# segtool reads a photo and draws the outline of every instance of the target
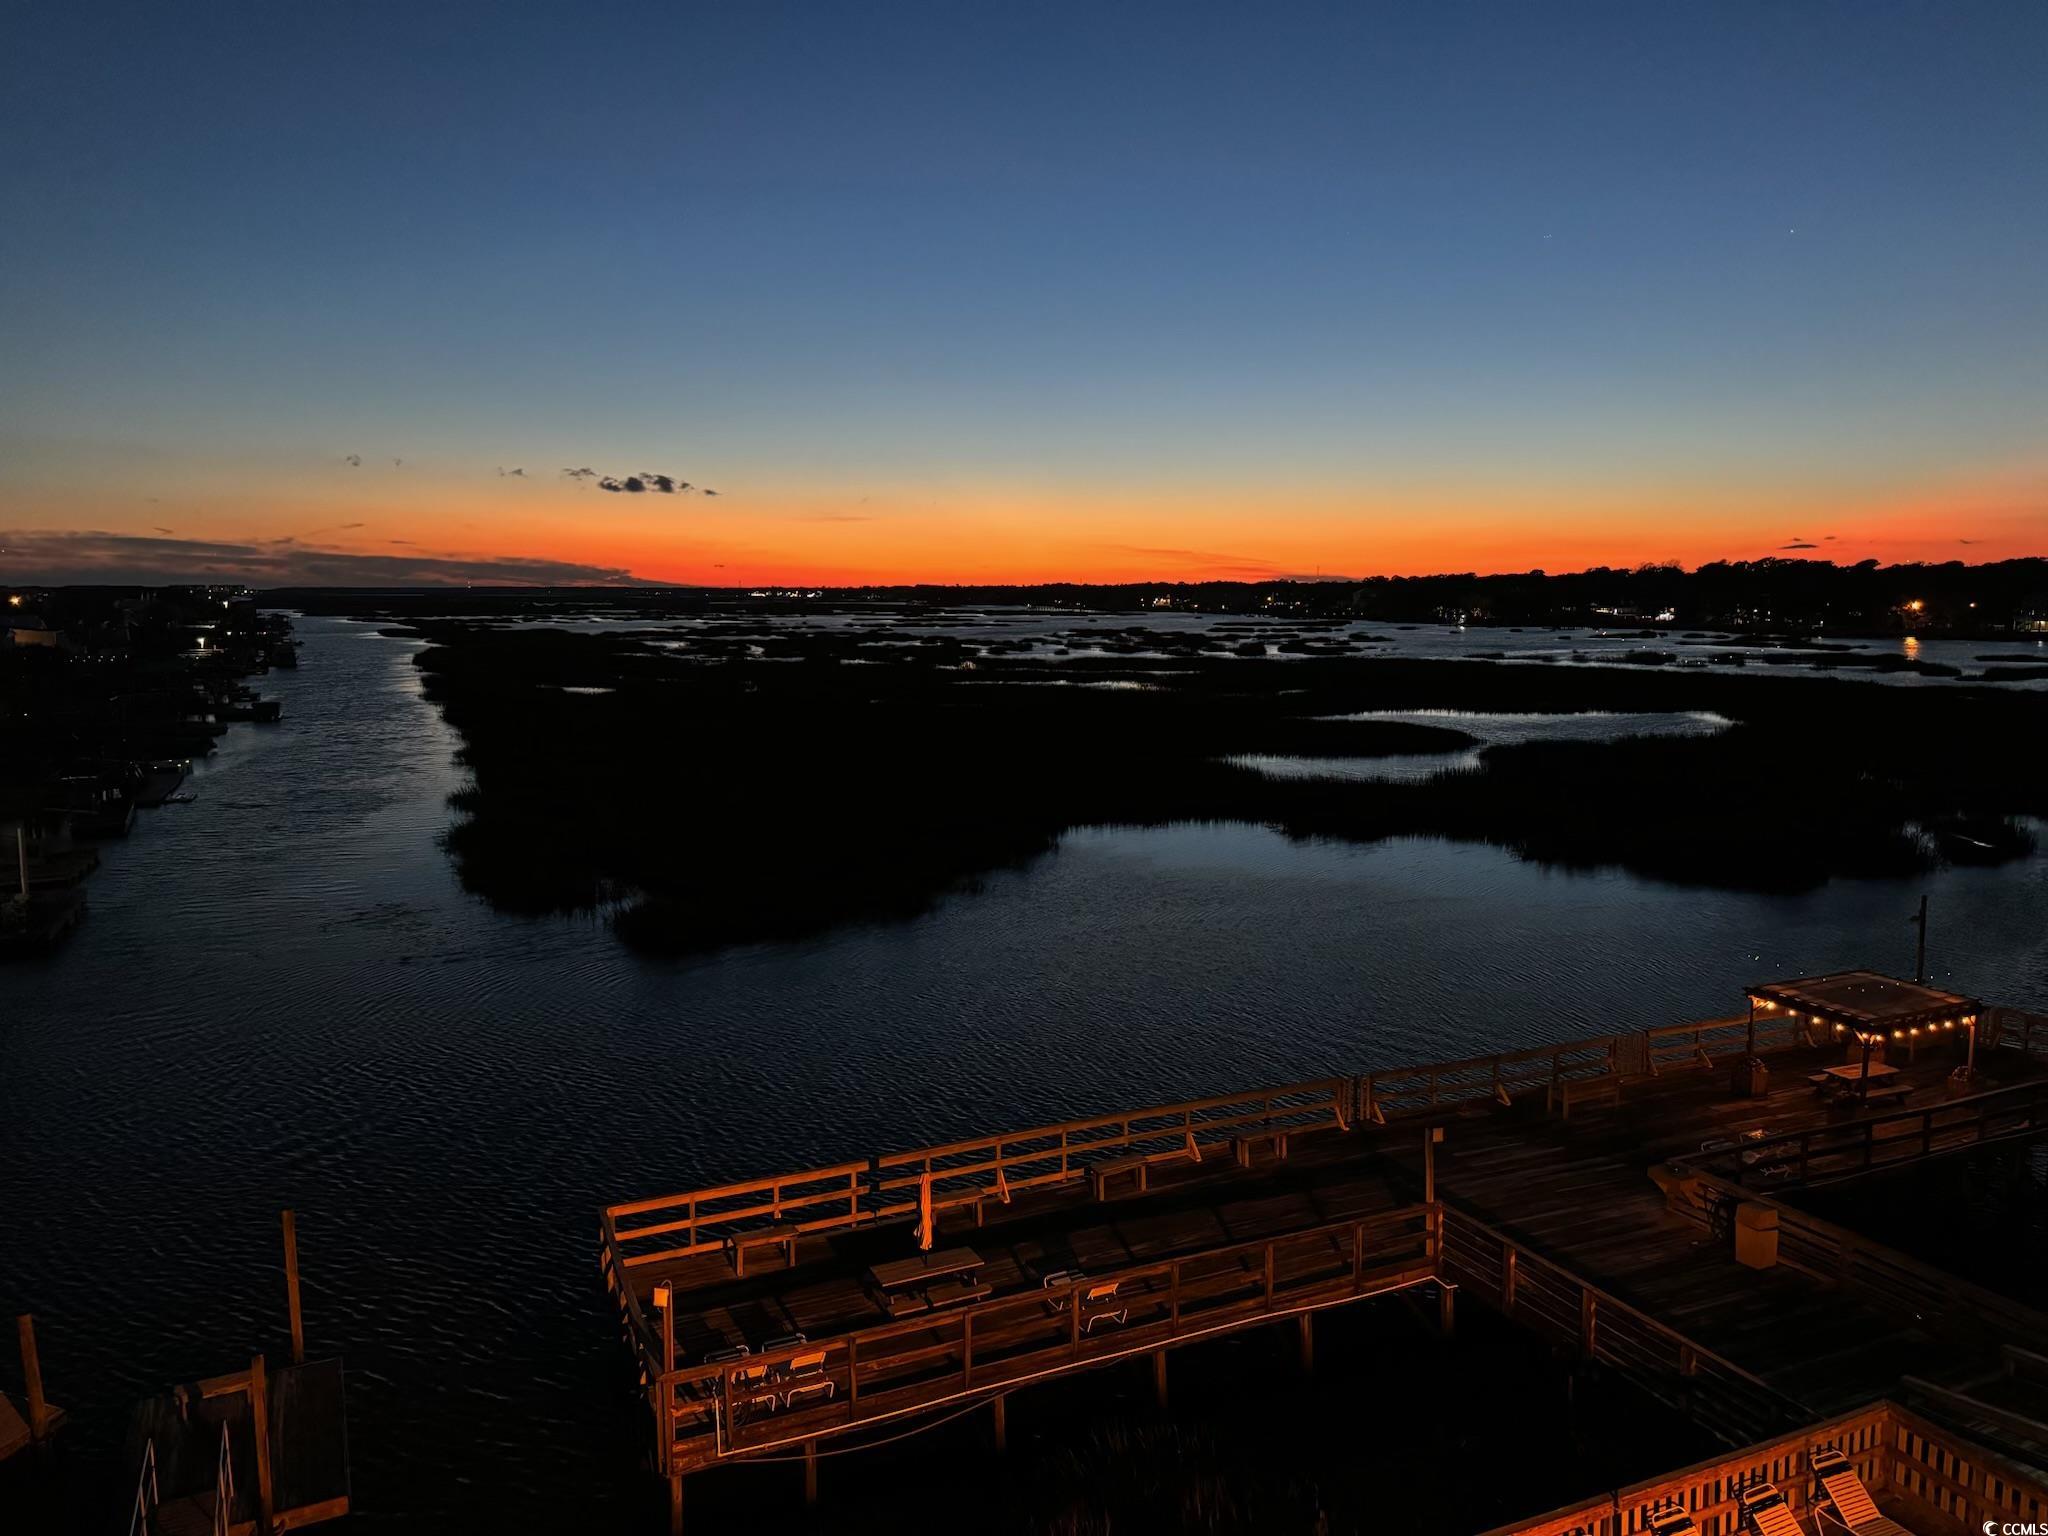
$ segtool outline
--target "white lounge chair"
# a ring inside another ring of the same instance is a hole
[[[1744,1527],[1753,1536],[1806,1536],[1779,1488],[1765,1480],[1747,1485],[1739,1490],[1737,1495]]]
[[[1833,1447],[1812,1452],[1808,1464],[1826,1496],[1815,1505],[1816,1525],[1824,1531],[1830,1524],[1855,1536],[1911,1536],[1906,1528],[1882,1515],[1847,1457]]]

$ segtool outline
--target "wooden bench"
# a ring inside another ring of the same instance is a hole
[[[1252,1166],[1257,1151],[1262,1148],[1270,1149],[1276,1161],[1284,1161],[1288,1158],[1290,1130],[1283,1128],[1266,1128],[1243,1131],[1232,1138],[1233,1155],[1239,1166],[1248,1169]]]
[[[1154,1165],[1186,1161],[1200,1161],[1199,1153],[1184,1146],[1167,1151],[1145,1154],[1132,1154],[1091,1164],[1089,1170],[1093,1198],[1099,1201],[1109,1199],[1111,1182],[1126,1176],[1132,1177],[1134,1185],[1131,1193],[1142,1194],[1149,1190],[1149,1170]]]
[[[923,1291],[888,1291],[877,1294],[876,1299],[892,1320],[897,1320],[930,1310],[931,1303]]]
[[[1862,1095],[1863,1101],[1870,1104],[1887,1103],[1907,1098],[1912,1091],[1911,1085],[1905,1081],[1894,1080],[1889,1082],[1871,1084]]]
[[[936,1282],[927,1288],[925,1295],[930,1308],[937,1309],[971,1302],[994,1294],[992,1285],[969,1276],[963,1275]]]
[[[767,1227],[730,1235],[725,1240],[725,1246],[736,1277],[744,1278],[746,1271],[746,1256],[749,1249],[768,1247],[781,1249],[785,1267],[794,1267],[796,1246],[799,1229],[787,1224],[775,1224]]]
[[[1621,1083],[1619,1074],[1609,1072],[1596,1076],[1564,1079],[1551,1085],[1547,1094],[1546,1108],[1568,1120],[1574,1107],[1593,1105],[1619,1106]]]

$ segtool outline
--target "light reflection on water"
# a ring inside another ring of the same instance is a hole
[[[2039,1008],[2048,1002],[2047,867],[2039,861],[1912,882],[1842,882],[1801,898],[1684,891],[1615,874],[1552,874],[1487,848],[1405,840],[1361,848],[1234,826],[1077,830],[1032,868],[998,873],[920,919],[676,964],[634,959],[592,918],[509,918],[461,891],[439,846],[458,742],[419,694],[409,643],[336,621],[306,620],[303,669],[264,681],[287,705],[281,726],[237,728],[193,780],[198,802],[149,813],[91,881],[91,919],[52,962],[0,972],[0,1207],[7,1219],[0,1292],[39,1315],[51,1394],[72,1409],[81,1454],[105,1453],[128,1401],[284,1346],[274,1212],[297,1207],[311,1342],[350,1361],[357,1501],[365,1524],[427,1529],[593,1525],[638,1504],[643,1423],[595,1274],[594,1214],[604,1201],[1213,1090],[1448,1056],[1726,1010],[1759,977],[1912,961],[1908,916],[1921,888],[1933,893],[1935,978]]]
[[[1443,773],[1469,771],[1478,767],[1486,747],[1534,741],[1611,741],[1633,736],[1707,736],[1728,728],[1733,722],[1714,712],[1633,712],[1513,713],[1452,710],[1370,711],[1328,718],[1358,721],[1388,721],[1453,727],[1478,740],[1478,746],[1445,753],[1398,754],[1376,757],[1314,757],[1273,754],[1238,754],[1225,760],[1276,779],[1316,779],[1355,782],[1415,782]]]

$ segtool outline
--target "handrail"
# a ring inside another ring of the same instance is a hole
[[[216,1474],[213,1536],[228,1536],[232,1526],[231,1512],[234,1499],[234,1485],[228,1427],[224,1422],[221,1427],[221,1441]]]
[[[2048,1080],[2035,1080],[1917,1107],[1898,1109],[1845,1122],[1800,1128],[1735,1147],[1673,1159],[1682,1168],[1716,1172],[1742,1187],[1771,1175],[1766,1170],[1789,1169],[1792,1177],[1776,1174],[1778,1188],[1809,1183],[1823,1159],[1850,1157],[1852,1166],[1818,1170],[1841,1178],[1879,1167],[1920,1160],[1944,1152],[2048,1131]],[[1993,1125],[2006,1114],[2018,1114],[2022,1119],[1994,1132]],[[1902,1155],[1882,1155],[1891,1148],[1902,1149]],[[1904,1127],[1905,1134],[1889,1134],[1893,1127]],[[1975,1131],[1974,1135],[1956,1136],[1958,1131]]]
[[[1321,1125],[1347,1129],[1350,1085],[1346,1079],[1328,1079],[1103,1115],[876,1157],[871,1187],[878,1220],[915,1211],[917,1199],[885,1200],[892,1193],[920,1188],[929,1174],[935,1210],[993,1198],[1005,1201],[1017,1190],[1072,1181],[1085,1175],[1091,1162],[1151,1145],[1162,1153],[1179,1150],[1199,1161],[1203,1148],[1227,1141],[1247,1127],[1297,1131]]]
[[[1685,1170],[1690,1188],[1677,1211],[1716,1230],[1739,1204],[1759,1204],[1777,1212],[1780,1263],[1820,1281],[1854,1290],[1897,1312],[1917,1317],[1966,1318],[1988,1321],[2011,1338],[2048,1346],[2048,1315],[1760,1192],[1746,1189],[1702,1168]]]
[[[1929,1521],[1914,1528],[1977,1530],[1988,1517],[2039,1524],[2048,1513],[2048,1491],[2038,1475],[1891,1401],[1883,1400],[1744,1446],[1732,1452],[1496,1528],[1483,1536],[1639,1536],[1652,1528],[1651,1516],[1672,1509],[1690,1514],[1700,1529],[1734,1530],[1739,1524],[1738,1492],[1765,1482],[1781,1492],[1795,1517],[1809,1515],[1819,1493],[1810,1466],[1813,1452],[1825,1448],[1841,1451],[1879,1499],[1907,1501]]]
[[[1451,1061],[1378,1069],[1358,1076],[1312,1079],[1275,1088],[1156,1105],[864,1158],[821,1168],[606,1205],[607,1272],[630,1298],[625,1270],[711,1252],[767,1227],[791,1235],[829,1231],[915,1214],[921,1200],[887,1198],[933,1177],[932,1207],[944,1209],[1078,1178],[1093,1157],[1150,1142],[1165,1147],[1177,1132],[1192,1156],[1236,1125],[1267,1124],[1282,1114],[1316,1124],[1326,1107],[1330,1125],[1341,1130],[1492,1098],[1504,1104],[1538,1087],[1553,1091],[1570,1080],[1611,1076],[1629,1080],[1714,1061],[1707,1048],[1734,1045],[1763,1054],[1813,1045],[1811,1032],[1788,1012],[1720,1017],[1592,1036]],[[2035,1039],[2048,1052],[2048,1018],[1994,1007],[1987,1020],[2019,1020],[2023,1050]],[[653,1237],[680,1233],[684,1241],[652,1252],[637,1246]],[[678,1212],[637,1226],[620,1225],[630,1217]],[[1236,1118],[1213,1113],[1237,1105],[1255,1106]],[[1303,1102],[1274,1107],[1291,1096]]]
[[[1506,1233],[1453,1204],[1445,1204],[1441,1223],[1443,1271],[1508,1314],[1543,1324],[1587,1355],[1636,1370],[1673,1374],[1692,1383],[1688,1397],[1695,1400],[1703,1388],[1718,1388],[1726,1402],[1722,1425],[1708,1424],[1731,1438],[1803,1419],[1809,1410],[1748,1369],[1702,1345],[1588,1279],[1526,1247]],[[1688,1399],[1684,1406],[1705,1424],[1713,1410],[1707,1404]]]
[[[149,1512],[160,1503],[154,1438],[146,1441],[134,1500],[132,1506],[130,1536],[147,1536]]]
[[[824,1371],[845,1403],[848,1424],[871,1422],[1087,1361],[1092,1363],[1237,1326],[1246,1307],[1256,1317],[1279,1316],[1337,1302],[1398,1279],[1405,1284],[1432,1278],[1437,1208],[1420,1204],[1349,1220],[1326,1223],[1094,1274],[1054,1287],[1021,1290],[962,1306],[878,1324],[833,1338],[757,1352],[739,1361],[681,1367],[658,1378],[678,1443],[716,1433],[721,1457],[735,1450],[734,1403],[745,1404],[749,1383],[785,1369],[799,1356],[826,1356]],[[1148,1317],[1129,1319],[1112,1334],[1093,1335],[1084,1322],[1087,1292],[1112,1284],[1120,1307]],[[885,1377],[934,1365],[941,1367],[942,1381],[911,1404],[877,1405],[878,1395],[895,1390]],[[1042,1343],[1009,1341],[995,1357],[977,1351],[977,1333],[985,1340],[1001,1318],[1035,1324]],[[1310,1250],[1320,1265],[1310,1274],[1282,1278],[1276,1256],[1286,1250]],[[1384,1261],[1367,1265],[1368,1253],[1377,1246],[1387,1250]]]

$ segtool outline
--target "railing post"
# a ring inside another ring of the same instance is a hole
[[[305,1348],[297,1254],[295,1212],[289,1209],[281,1212],[282,1240],[293,1363],[298,1366],[305,1363]]]
[[[1170,1333],[1177,1336],[1179,1331],[1180,1313],[1180,1291],[1181,1265],[1177,1261],[1171,1266],[1169,1295],[1170,1309]]]
[[[264,1357],[259,1354],[252,1358],[249,1373],[248,1397],[250,1406],[258,1488],[258,1536],[269,1536],[274,1522],[274,1490],[268,1429],[268,1399]]]
[[[48,1433],[50,1413],[45,1394],[34,1330],[32,1314],[23,1313],[17,1319],[19,1345],[29,1409],[29,1422],[32,1439],[41,1440]]]
[[[1275,1270],[1274,1241],[1269,1239],[1264,1247],[1264,1299],[1266,1308],[1270,1311],[1274,1300]]]
[[[1588,1359],[1594,1358],[1597,1341],[1597,1300],[1592,1290],[1581,1288],[1581,1343],[1583,1355]]]
[[[1518,1268],[1518,1252],[1511,1246],[1503,1244],[1502,1267],[1502,1309],[1504,1313],[1511,1313],[1514,1305]]]
[[[1080,1357],[1082,1334],[1081,1313],[1083,1290],[1080,1284],[1070,1284],[1067,1293],[1067,1306],[1069,1317],[1071,1350],[1075,1360]]]
[[[1352,1231],[1353,1241],[1353,1256],[1352,1273],[1354,1293],[1362,1290],[1362,1280],[1364,1245],[1364,1226],[1362,1222],[1354,1222]]]
[[[853,1410],[857,1407],[858,1397],[858,1380],[857,1335],[849,1335],[847,1341],[848,1401],[850,1417],[857,1417]]]

